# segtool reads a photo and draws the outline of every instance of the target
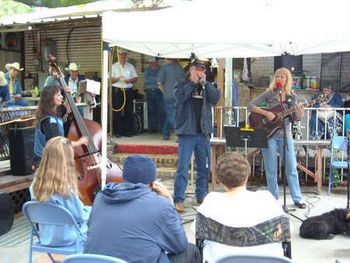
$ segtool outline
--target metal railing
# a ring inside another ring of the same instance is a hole
[[[350,112],[350,108],[304,108],[304,116],[299,122],[293,122],[292,131],[295,141],[295,149],[298,161],[304,164],[307,169],[315,167],[315,164],[312,160],[310,163],[310,158],[314,159],[315,155],[315,145],[320,144],[325,145],[322,150],[323,164],[323,177],[326,175],[327,161],[330,155],[330,140],[335,135],[342,136],[346,135],[345,118],[346,112]],[[246,107],[241,106],[237,107],[220,107],[222,106],[213,108],[214,138],[224,138],[223,126],[244,127],[247,122],[249,114]],[[312,117],[314,120],[314,128],[310,127],[310,121]],[[342,154],[342,159],[345,158],[345,154]],[[253,163],[255,164],[255,159],[253,159]]]

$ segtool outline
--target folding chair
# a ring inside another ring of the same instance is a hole
[[[216,221],[197,212],[196,217],[196,229],[195,231],[196,245],[199,249],[203,259],[204,240],[208,240],[223,244],[230,246],[241,247],[257,246],[272,243],[282,243],[282,249],[285,257],[291,258],[291,245],[290,222],[288,215],[283,215],[266,221],[251,227],[231,227],[223,225]],[[222,261],[225,262],[232,262],[230,261]]]
[[[289,258],[285,257],[268,256],[258,255],[241,254],[237,254],[237,255],[225,255],[216,260],[215,263],[292,263],[292,262]]]
[[[75,219],[71,213],[65,208],[61,206],[53,204],[34,201],[29,201],[24,204],[22,210],[26,218],[30,225],[30,233],[29,256],[29,263],[32,263],[32,255],[33,251],[42,252],[47,253],[53,263],[55,261],[51,254],[60,254],[67,255],[79,253],[81,252],[83,248],[79,242],[75,242],[75,244],[66,246],[45,246],[40,243],[40,224],[52,225],[57,226],[74,226],[78,237],[80,234],[80,230]],[[34,237],[38,238],[38,242],[34,243]]]
[[[348,169],[349,165],[349,160],[344,160],[344,158],[341,159],[343,160],[337,160],[336,156],[335,156],[337,151],[338,152],[348,153],[348,138],[345,136],[334,136],[332,139],[331,145],[330,166],[329,176],[328,189],[328,194],[330,194],[332,187],[334,183],[334,176],[333,169]],[[347,176],[347,207],[349,207],[349,174],[342,174],[342,176]]]
[[[126,263],[126,261],[116,258],[108,256],[103,255],[89,254],[76,254],[78,255],[73,255],[66,257],[62,263]]]

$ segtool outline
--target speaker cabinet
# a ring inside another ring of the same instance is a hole
[[[9,129],[9,136],[10,158],[10,163],[11,171],[13,175],[26,175],[32,173],[32,169],[34,150],[34,139],[35,127],[16,127]]]
[[[302,55],[298,56],[288,55],[281,55],[283,56],[274,57],[274,67],[275,71],[279,68],[283,67],[288,68],[291,72],[293,74],[297,75],[301,75],[302,73]]]

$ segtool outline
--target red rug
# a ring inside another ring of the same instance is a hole
[[[116,153],[123,153],[144,154],[177,154],[177,146],[161,145],[147,145],[127,144],[117,144],[116,143],[115,148]]]

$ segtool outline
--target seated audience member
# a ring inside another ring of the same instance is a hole
[[[7,80],[5,78],[4,72],[0,71],[0,88],[1,106],[2,108],[6,107],[6,102],[10,100],[10,96],[8,86]]]
[[[270,220],[285,215],[282,207],[269,191],[261,190],[255,192],[246,190],[247,181],[251,171],[250,163],[241,155],[237,153],[226,152],[218,162],[216,166],[217,179],[224,188],[226,192],[212,192],[207,195],[203,202],[198,208],[197,212],[196,229],[198,230],[199,225],[198,220],[200,215],[218,222],[221,227],[234,228],[246,228],[255,226]],[[280,242],[258,245],[232,246],[226,245],[224,241],[222,243],[206,240],[204,241],[203,258],[204,262],[214,262],[218,257],[226,254],[243,253],[255,254],[253,253],[266,254],[276,256],[283,256],[282,242]],[[229,239],[226,235],[223,239]]]
[[[81,80],[85,80],[85,76],[80,74],[79,73],[79,68],[77,64],[75,63],[70,63],[68,68],[70,72],[70,74],[66,75],[64,79],[67,85],[70,89],[72,94],[72,97],[79,95],[79,84]]]
[[[12,63],[6,64],[6,68],[8,71],[5,75],[8,85],[11,98],[10,99],[7,103],[7,106],[28,106],[28,101],[22,98],[22,92],[23,92],[21,83],[20,78],[20,72],[23,71],[23,68],[20,68],[20,64],[17,62]]]
[[[80,233],[76,233],[75,227],[71,226],[40,225],[40,240],[43,245],[53,246],[68,245],[73,244],[76,242],[81,242],[82,249],[86,240],[87,222],[90,214],[91,208],[83,205],[79,198],[78,185],[78,176],[75,168],[74,153],[72,145],[67,138],[58,136],[53,138],[48,141],[44,150],[41,162],[35,174],[34,180],[30,188],[30,191],[32,199],[41,202],[51,203],[62,206],[71,212],[80,227]]]
[[[88,238],[84,253],[101,254],[120,258],[130,263],[137,262],[188,262],[200,262],[199,250],[193,245],[188,243],[186,234],[181,223],[181,219],[175,210],[171,194],[162,184],[155,182],[156,176],[156,167],[154,162],[148,157],[141,155],[133,155],[126,158],[123,169],[124,184],[109,183],[95,198],[89,223]]]
[[[340,114],[335,112],[332,108],[339,108],[343,106],[343,100],[340,94],[334,91],[334,88],[328,82],[323,89],[323,93],[326,97],[326,102],[322,104],[316,104],[312,107],[317,108],[325,108],[325,110],[319,110],[316,116],[316,110],[312,110],[311,117],[309,123],[309,131],[311,139],[319,139],[324,138],[325,132],[325,122],[327,122],[327,133],[328,137],[334,134],[337,134],[341,132],[341,123],[342,119]],[[327,115],[325,114],[327,110]],[[316,98],[320,96],[318,95]]]

